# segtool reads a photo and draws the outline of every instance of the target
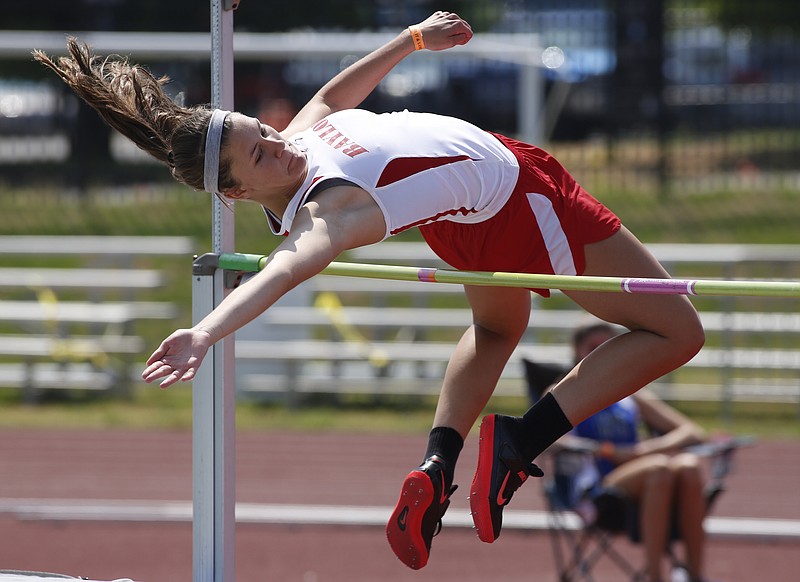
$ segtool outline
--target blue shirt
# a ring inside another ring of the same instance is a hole
[[[628,397],[587,418],[573,429],[573,435],[601,442],[606,441],[610,442],[617,446],[633,446],[639,441],[639,430],[640,418],[638,406],[632,397]],[[616,465],[609,460],[597,458],[596,462],[598,471],[602,477],[608,474]]]

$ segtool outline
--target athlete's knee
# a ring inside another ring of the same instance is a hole
[[[477,332],[490,334],[495,337],[516,344],[521,339],[527,328],[530,315],[530,293],[523,290],[496,290],[478,289],[468,288],[467,294],[472,309],[473,323]]]
[[[528,320],[523,318],[503,318],[502,320],[480,319],[476,318],[473,324],[478,335],[488,335],[494,340],[506,342],[515,346],[518,344],[527,328]]]
[[[682,342],[683,348],[683,355],[684,361],[688,361],[694,357],[702,348],[705,342],[705,332],[698,315],[696,316],[683,332]]]
[[[675,313],[675,318],[671,333],[669,337],[672,352],[676,360],[682,365],[692,359],[702,348],[705,342],[705,332],[701,322],[699,316],[693,307],[688,307],[680,313]]]

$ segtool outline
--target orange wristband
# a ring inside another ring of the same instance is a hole
[[[419,26],[414,25],[407,27],[411,35],[415,50],[421,50],[425,48],[422,34]]]

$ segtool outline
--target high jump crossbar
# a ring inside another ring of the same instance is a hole
[[[333,262],[320,273],[327,275],[439,283],[584,291],[621,292],[636,294],[673,294],[690,295],[790,297],[800,297],[800,281],[732,280],[637,278],[557,275],[499,272],[465,271],[421,267],[338,262]],[[268,257],[264,255],[237,253],[223,253],[219,255],[218,267],[223,270],[247,272],[258,272],[265,266]]]
[[[233,368],[228,351],[215,348],[214,357],[202,365],[194,379],[193,402],[193,522],[194,582],[227,582],[234,579],[235,481],[234,472],[235,410],[235,386],[232,376]],[[463,271],[433,268],[341,262],[332,262],[320,274],[353,277],[422,282],[583,291],[622,292],[637,294],[661,294],[786,297],[800,297],[800,281],[722,280],[702,280],[576,276],[498,272]],[[197,320],[213,310],[244,272],[260,272],[268,262],[268,255],[227,252],[213,252],[195,258],[193,265],[193,319]]]

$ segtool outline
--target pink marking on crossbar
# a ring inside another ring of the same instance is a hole
[[[634,279],[623,279],[621,286],[623,291],[629,293],[656,294],[677,294],[696,295],[695,286],[698,281],[692,280],[667,280],[645,279]]]
[[[437,269],[422,268],[418,270],[418,277],[419,281],[424,282],[436,282],[436,273]]]

